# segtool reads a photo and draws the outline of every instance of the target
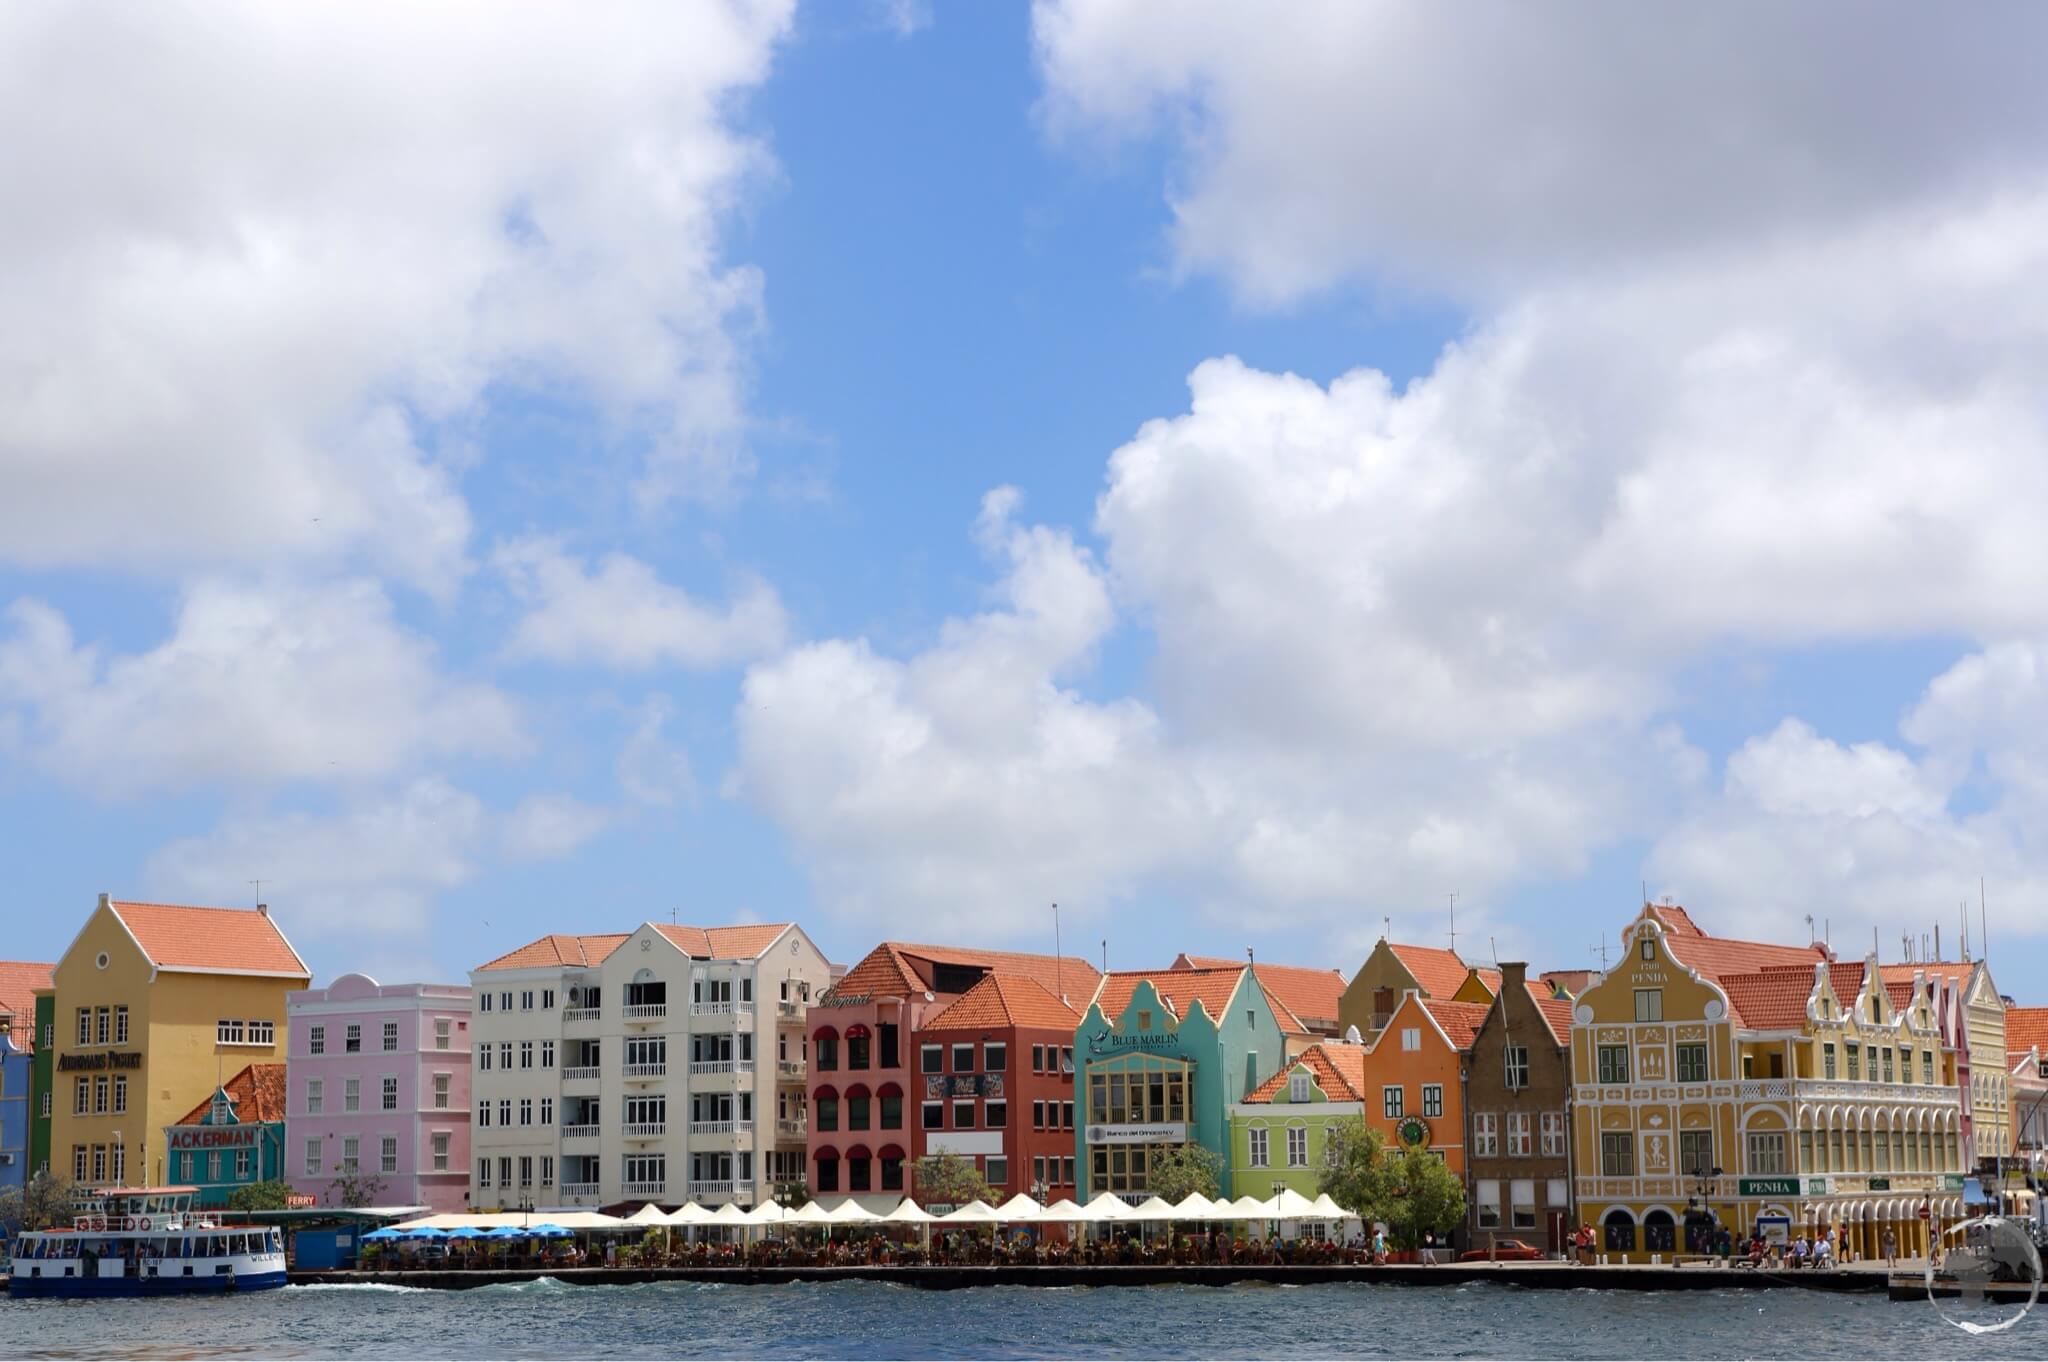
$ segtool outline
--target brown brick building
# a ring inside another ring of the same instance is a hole
[[[1564,1247],[1576,1222],[1571,1197],[1572,1169],[1568,1107],[1572,1074],[1570,1050],[1571,1002],[1556,997],[1547,985],[1528,981],[1525,963],[1508,962],[1501,965],[1502,981],[1468,1052],[1465,1107],[1469,1243],[1484,1249],[1494,1238],[1514,1238],[1555,1251]]]

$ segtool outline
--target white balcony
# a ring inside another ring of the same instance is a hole
[[[692,1002],[690,1010],[692,1016],[731,1015],[735,1010],[735,1004],[729,1001],[715,1001],[711,1002]]]
[[[690,1075],[727,1074],[735,1071],[735,1062],[730,1060],[692,1060],[689,1065]]]
[[[564,1009],[562,1016],[564,1023],[587,1022],[593,1022],[600,1019],[600,1009],[587,1007],[572,1007]]]
[[[622,1019],[627,1022],[641,1022],[658,1020],[666,1017],[668,1011],[666,1003],[632,1004],[622,1007]]]
[[[596,1197],[599,1193],[599,1184],[594,1182],[576,1183],[565,1182],[560,1185],[560,1193],[566,1197]]]
[[[779,1081],[801,1083],[806,1080],[807,1068],[805,1061],[784,1059],[776,1061],[776,1073]]]
[[[756,1061],[750,1058],[735,1061],[736,1072],[743,1074],[753,1074],[756,1070]]]
[[[730,1196],[735,1193],[736,1183],[731,1180],[691,1180],[688,1185],[691,1199],[700,1199],[713,1196]]]
[[[689,1123],[689,1132],[692,1136],[722,1134],[732,1134],[735,1129],[735,1122],[730,1120],[698,1121],[694,1120]]]
[[[627,1124],[624,1129],[625,1138],[634,1140],[659,1138],[665,1134],[665,1122],[639,1122]]]
[[[574,1124],[562,1126],[561,1131],[562,1140],[595,1139],[600,1137],[600,1127],[595,1124]]]
[[[804,1015],[804,1009],[799,1002],[784,1000],[778,1000],[776,1004],[777,1020],[791,1022],[802,1022]]]
[[[654,1181],[650,1182],[627,1182],[622,1185],[622,1195],[630,1197],[662,1197],[665,1192],[665,1181]]]
[[[653,1063],[628,1064],[623,1067],[623,1077],[630,1080],[659,1078],[665,1076],[667,1067],[664,1061]]]
[[[600,1076],[600,1070],[598,1066],[573,1066],[565,1067],[562,1071],[562,1077],[564,1082],[587,1080],[597,1080]]]

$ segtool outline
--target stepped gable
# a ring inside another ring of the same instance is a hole
[[[1220,1020],[1250,966],[1239,964],[1226,969],[1205,969],[1114,971],[1104,976],[1093,1000],[1101,1009],[1106,1019],[1113,1021],[1127,1008],[1139,983],[1149,980],[1165,1004],[1178,1019],[1185,1020],[1193,1003],[1199,999],[1212,1019]]]
[[[1304,1024],[1322,1023],[1334,1027],[1339,1016],[1340,1000],[1348,981],[1335,969],[1256,962],[1251,966],[1271,1001],[1282,1005]],[[1213,969],[1236,968],[1240,962],[1225,958],[1202,957],[1183,954],[1174,963],[1174,969]]]
[[[996,972],[985,976],[956,1001],[922,1024],[921,1031],[1015,1028],[1053,1029],[1071,1033],[1080,1023],[1080,1014],[1033,978]]]
[[[157,968],[183,972],[220,972],[310,979],[312,974],[266,911],[109,900],[107,905]]]
[[[1285,1065],[1243,1100],[1248,1103],[1271,1103],[1286,1086],[1294,1068],[1306,1064],[1314,1074],[1316,1083],[1330,1102],[1362,1101],[1366,1087],[1364,1062],[1366,1051],[1364,1046],[1330,1042],[1319,1042],[1310,1046],[1295,1060]]]
[[[240,1124],[263,1123],[280,1123],[286,1120],[286,1065],[282,1063],[249,1064],[222,1085],[234,1107],[235,1118]],[[184,1126],[204,1124],[213,1107],[213,1094],[207,1098],[174,1124]]]

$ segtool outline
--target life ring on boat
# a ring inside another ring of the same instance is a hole
[[[149,1231],[152,1227],[152,1223],[150,1218],[146,1216],[132,1218],[132,1224],[134,1228],[143,1231]]]

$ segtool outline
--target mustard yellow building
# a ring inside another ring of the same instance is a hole
[[[1633,1260],[1688,1251],[1694,1233],[1715,1225],[1775,1239],[1835,1226],[1850,1257],[1876,1257],[1888,1228],[1903,1255],[1924,1252],[1929,1230],[1960,1215],[1964,1149],[1955,1052],[1943,1034],[1944,980],[1922,972],[1905,981],[1887,980],[1876,959],[1840,963],[1823,946],[1789,947],[1708,936],[1678,907],[1652,904],[1625,929],[1623,960],[1590,981],[1575,1000],[1572,1036],[1574,1161],[1579,1206],[1608,1254]]]
[[[1490,1003],[1501,985],[1498,970],[1470,966],[1453,950],[1395,943],[1381,938],[1337,1000],[1340,1035],[1354,1027],[1363,1041],[1370,1042],[1384,1026],[1405,993],[1412,990],[1426,1000]]]
[[[89,1185],[162,1184],[165,1176],[162,1130],[251,1063],[286,1061],[286,993],[309,986],[311,973],[265,909],[245,910],[122,902],[103,894],[87,922],[56,965],[52,1087],[51,1167]]]
[[[2007,1045],[2007,1006],[1984,960],[1970,961],[1966,950],[1962,961],[1931,961],[1883,966],[1884,978],[1893,983],[1910,980],[1918,973],[1940,981],[1942,999],[1947,1000],[1940,1017],[1949,1040],[1957,1049],[1964,1093],[1966,1162],[1989,1175],[2016,1152],[2016,1129]]]

